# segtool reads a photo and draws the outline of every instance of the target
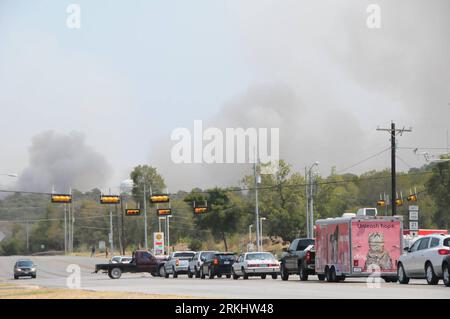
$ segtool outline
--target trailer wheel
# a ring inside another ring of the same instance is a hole
[[[116,268],[111,269],[111,271],[109,273],[110,278],[113,279],[119,279],[121,277],[122,271],[121,269],[116,267]]]
[[[336,282],[337,280],[336,272],[334,267],[331,267],[326,269],[326,278],[328,282]]]
[[[319,282],[320,281],[324,281],[326,276],[324,275],[326,274],[319,274],[317,275],[318,277]]]

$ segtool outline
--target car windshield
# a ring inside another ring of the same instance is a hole
[[[18,267],[31,267],[33,266],[33,262],[31,261],[19,261],[18,263]]]
[[[253,254],[248,254],[246,259],[249,260],[275,260],[275,257],[270,253],[251,253]]]
[[[216,256],[222,260],[233,260],[235,259],[235,255],[233,254],[216,254]]]
[[[174,257],[179,258],[190,258],[194,256],[196,254],[194,253],[184,252],[182,253],[176,253],[175,252]]]

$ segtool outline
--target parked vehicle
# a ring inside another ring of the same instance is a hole
[[[130,263],[119,263],[97,264],[95,266],[95,273],[101,271],[108,274],[111,279],[119,279],[123,273],[150,273],[156,277],[161,271],[161,269],[166,261],[162,258],[158,258],[153,255],[147,251],[143,250],[134,252],[132,259]]]
[[[122,256],[115,256],[111,258],[110,263],[130,263],[132,259],[132,257]]]
[[[315,266],[314,259],[315,261],[314,239],[308,238],[298,238],[293,240],[291,244],[288,249],[285,249],[280,261],[281,263],[280,267],[281,275],[282,280],[289,280],[289,275],[294,274],[300,275],[300,280],[307,280],[309,275],[313,275],[315,272]]]
[[[397,282],[397,262],[402,252],[403,240],[402,228],[403,224],[401,216],[388,217],[378,216],[376,212],[367,209],[365,211],[371,211],[370,215],[357,215],[353,217],[341,217],[316,220],[315,263],[315,271],[318,275],[320,280],[326,279],[330,282],[335,282],[350,277],[364,277],[373,276],[374,272],[387,282]]]
[[[20,259],[15,263],[14,268],[14,279],[19,279],[19,277],[29,277],[36,278],[36,271],[37,265],[32,261],[28,259]]]
[[[411,247],[406,249],[407,252],[401,256],[398,261],[398,276],[400,284],[407,284],[410,278],[421,279],[426,279],[428,284],[433,285],[437,284],[441,278],[443,280],[443,269],[444,258],[450,254],[450,235],[442,235],[437,234],[433,235],[430,235],[417,239]]]
[[[249,276],[259,276],[263,279],[265,279],[267,275],[271,275],[273,279],[277,279],[277,277],[280,271],[280,263],[276,259],[274,255],[268,252],[247,252],[239,256],[237,260],[232,266],[232,275],[234,280],[239,279],[240,275],[244,279],[248,279]]]
[[[230,252],[222,252],[218,253],[208,253],[203,259],[203,264],[200,269],[200,276],[203,280],[207,275],[211,280],[216,276],[220,279],[224,274],[228,278],[230,278],[232,273],[232,266],[235,262],[236,258],[235,254]]]
[[[450,287],[450,255],[447,255],[444,259],[442,265],[442,269],[444,285],[448,287]]]
[[[195,278],[200,278],[200,269],[203,264],[203,262],[202,258],[206,256],[209,253],[217,253],[217,251],[199,251],[193,256],[189,262],[188,269],[188,277],[191,278],[195,276]]]
[[[164,274],[167,279],[171,274],[175,278],[177,278],[179,274],[188,274],[188,268],[190,259],[196,254],[194,251],[178,251],[172,253],[169,257],[167,261],[164,266]]]

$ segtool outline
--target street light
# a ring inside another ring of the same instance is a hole
[[[266,218],[265,217],[261,217],[260,220],[260,243],[261,251],[263,251],[263,241],[262,236],[263,238],[262,231],[263,227],[262,226],[262,221],[266,220]]]
[[[247,246],[247,251],[249,251],[250,246],[252,243],[252,234],[251,230],[253,226],[253,224],[249,225],[249,242]]]
[[[308,179],[306,187],[307,203],[306,207],[307,229],[307,237],[311,239],[314,235],[313,224],[314,226],[313,218],[314,220],[313,213],[313,192],[312,173],[312,169],[320,164],[317,160],[309,169],[305,168],[305,179]],[[308,189],[309,187],[309,191],[308,193]]]

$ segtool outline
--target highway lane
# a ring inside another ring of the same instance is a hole
[[[154,277],[148,274],[124,274],[120,280],[112,280],[105,274],[92,274],[95,264],[106,262],[106,259],[68,256],[42,256],[30,258],[38,265],[38,277],[34,279],[27,279],[13,280],[12,275],[13,264],[19,257],[0,257],[0,280],[12,283],[34,285],[55,288],[67,288],[67,277],[71,274],[66,271],[68,265],[73,264],[79,265],[81,270],[81,289],[101,291],[111,291],[134,292],[217,298],[260,298],[265,299],[288,298],[347,298],[351,299],[366,298],[386,298],[390,299],[403,298],[450,298],[450,289],[444,286],[441,280],[438,286],[428,286],[425,280],[411,280],[410,285],[400,285],[396,283],[385,283],[382,279],[379,288],[369,288],[365,279],[348,279],[344,282],[336,283],[318,282],[317,276],[310,276],[311,280],[304,282],[300,282],[297,276],[292,276],[290,280],[286,282],[280,279],[274,280],[269,277],[264,280],[256,278],[234,280],[224,278],[211,280],[191,279],[180,275],[178,279]]]

